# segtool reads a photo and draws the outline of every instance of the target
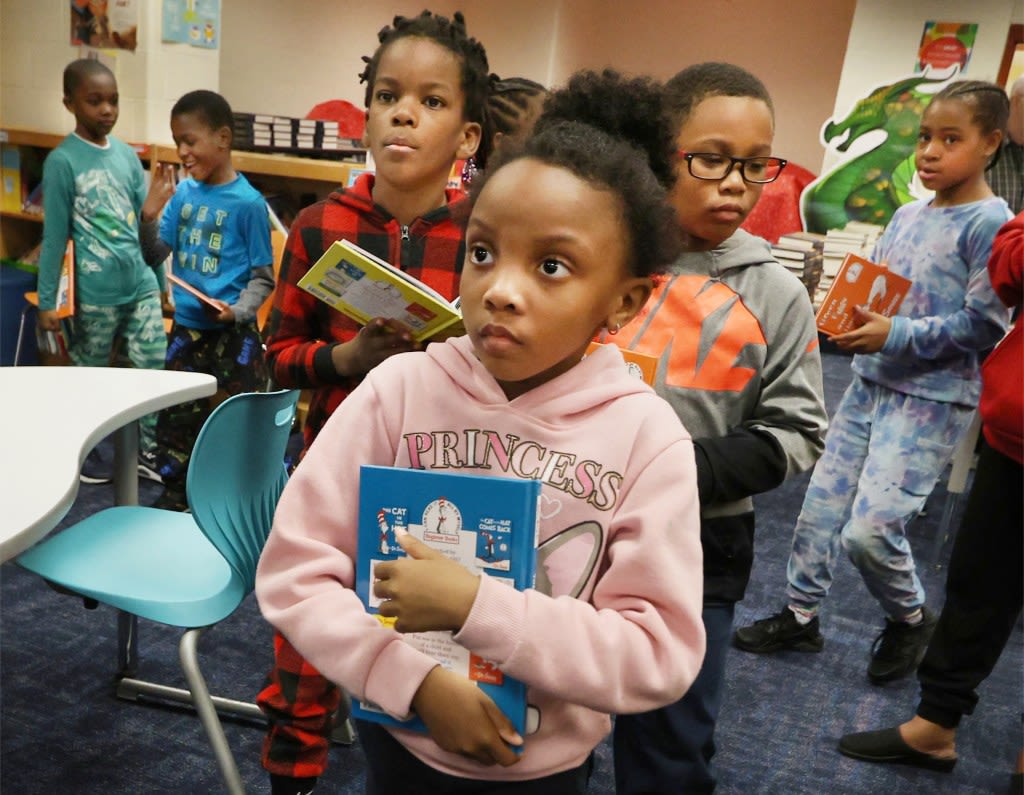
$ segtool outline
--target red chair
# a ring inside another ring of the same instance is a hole
[[[764,185],[760,199],[742,225],[744,230],[764,238],[771,243],[776,243],[781,235],[803,230],[800,213],[800,197],[805,187],[817,177],[812,172],[790,161],[777,180]]]

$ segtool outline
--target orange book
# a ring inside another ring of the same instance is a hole
[[[895,315],[912,284],[910,280],[893,273],[885,266],[853,254],[847,254],[821,304],[816,316],[817,329],[829,336],[845,333],[854,329],[853,307],[859,306],[887,317]]]
[[[219,313],[223,310],[223,306],[219,303],[204,293],[172,273],[167,273],[165,278],[173,284],[180,287],[197,298],[201,302],[214,309]]]
[[[641,379],[650,386],[654,386],[658,362],[656,357],[636,351],[623,348],[619,348],[630,372]],[[587,354],[591,353],[603,344],[592,340],[587,349]]]
[[[75,309],[75,250],[73,241],[68,239],[58,281],[55,309],[58,319],[63,319],[73,316]]]

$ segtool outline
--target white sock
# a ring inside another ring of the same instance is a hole
[[[817,609],[807,609],[789,605],[788,608],[794,615],[798,624],[804,626],[810,623],[815,617],[817,613]]]
[[[913,626],[920,624],[923,620],[923,608],[919,608],[908,616],[902,619],[903,622]]]

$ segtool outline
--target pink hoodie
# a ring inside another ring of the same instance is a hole
[[[511,767],[487,766],[443,750],[426,735],[399,730],[392,734],[426,764],[450,774],[475,779],[527,780],[577,767],[610,730],[610,714],[647,711],[678,700],[695,678],[703,659],[705,640],[701,618],[702,566],[694,454],[690,438],[670,406],[628,372],[617,349],[606,345],[564,374],[511,401],[474,356],[468,337],[429,346],[427,352],[395,356],[375,368],[329,419],[285,489],[257,572],[256,592],[262,612],[319,671],[358,698],[374,702],[398,718],[408,717],[415,692],[435,663],[365,612],[353,590],[359,465],[374,464],[542,479],[543,487],[536,589],[520,593],[484,575],[467,621],[455,637],[458,642],[529,685],[529,703],[539,711],[539,730],[527,738],[521,760]]]

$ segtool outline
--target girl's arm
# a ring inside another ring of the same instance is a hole
[[[370,383],[350,393],[326,423],[286,486],[276,511],[273,528],[262,555],[256,575],[256,596],[264,616],[328,679],[339,684],[357,698],[372,701],[397,718],[408,718],[414,696],[436,661],[413,648],[366,611],[354,590],[358,505],[359,464],[394,464],[396,454],[388,433],[388,424]]]
[[[456,640],[465,647],[498,665],[507,674],[563,699],[611,714],[638,712],[660,707],[681,697],[697,675],[703,660],[705,639],[702,617],[702,559],[699,515],[692,446],[688,440],[678,440],[649,457],[638,443],[633,480],[613,518],[600,518],[613,523],[602,568],[589,601],[566,596],[551,597],[534,590],[518,592],[484,575],[471,611]],[[642,430],[644,438],[664,439],[666,428],[679,423],[668,404],[664,404],[666,415]]]
[[[298,282],[313,264],[304,247],[302,230],[297,227],[298,220],[290,230],[282,259],[279,281],[274,292],[274,299],[267,336],[267,358],[276,382],[285,388],[314,388],[331,384],[346,385],[353,389],[368,371],[389,356],[418,348],[407,329],[394,327],[382,318],[374,318],[361,328],[338,312],[337,322],[351,326],[351,335],[345,340],[324,339],[331,331],[319,322],[322,302],[298,286]],[[323,236],[318,229],[314,234]]]
[[[957,242],[957,251],[967,268],[966,287],[962,304],[949,313],[913,318],[898,315],[892,318],[891,328],[881,350],[882,354],[934,361],[988,349],[995,345],[1004,334],[1008,321],[1007,312],[993,290],[986,268],[995,234],[1006,219],[1005,214],[992,212],[978,217],[962,231]]]
[[[339,343],[326,340],[328,330],[321,327],[318,312],[318,299],[299,287],[298,283],[313,264],[305,246],[304,235],[307,231],[301,213],[290,229],[283,255],[267,332],[267,359],[275,382],[286,388],[315,388],[331,384],[347,385],[353,389],[359,379],[340,375],[332,362],[331,350]],[[322,237],[321,231],[309,229],[317,238]],[[352,322],[352,337],[358,329]]]

